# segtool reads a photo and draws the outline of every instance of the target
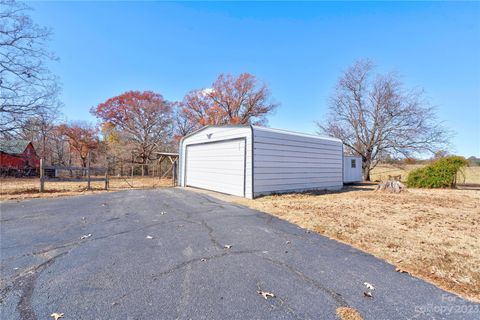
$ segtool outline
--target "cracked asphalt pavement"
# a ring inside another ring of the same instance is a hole
[[[1,203],[1,282],[0,295],[1,319],[48,319],[52,312],[65,313],[64,319],[336,319],[336,308],[346,306],[356,309],[366,319],[480,319],[479,305],[465,300],[409,275],[396,272],[393,266],[362,252],[263,213],[218,200],[204,194],[175,188],[116,192],[95,195]],[[364,282],[372,283],[376,288],[373,299],[364,296]],[[277,297],[266,299],[258,294],[259,290],[273,292]]]

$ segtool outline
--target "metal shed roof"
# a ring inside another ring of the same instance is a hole
[[[238,127],[242,128],[243,127],[249,127],[255,130],[280,133],[297,136],[314,138],[319,139],[341,142],[341,140],[333,137],[321,135],[302,133],[294,131],[279,129],[270,128],[253,125],[207,125],[183,137],[181,140],[196,134],[208,128],[227,128]]]
[[[264,131],[269,132],[273,132],[280,133],[297,136],[314,138],[317,139],[329,140],[339,142],[341,142],[341,140],[336,138],[327,136],[312,134],[302,133],[294,131],[279,129],[271,128],[256,126],[252,126],[254,130]]]
[[[17,139],[15,140],[0,140],[0,152],[6,153],[9,154],[22,154],[30,143],[30,141],[26,140]]]

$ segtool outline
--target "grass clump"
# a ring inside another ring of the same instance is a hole
[[[440,159],[424,167],[412,170],[408,175],[407,182],[407,187],[426,188],[452,188],[456,186],[457,181],[457,177],[461,170],[468,165],[468,161],[464,157],[456,156],[449,156]]]

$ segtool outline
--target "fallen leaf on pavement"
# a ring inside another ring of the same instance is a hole
[[[266,299],[268,299],[268,297],[272,297],[272,298],[276,296],[272,293],[264,291],[258,290],[257,293],[261,295]]]
[[[92,236],[92,234],[87,234],[80,237],[81,240],[86,239]]]
[[[54,317],[54,320],[59,320],[57,319],[63,318],[64,314],[65,313],[55,313],[57,312],[53,313],[50,315],[53,319]]]
[[[375,287],[371,284],[367,282],[364,282],[364,284],[368,290],[375,290]]]
[[[229,249],[233,246],[231,245],[224,245],[225,250],[226,249]]]
[[[396,272],[403,273],[409,273],[405,270],[401,269],[402,268],[397,267],[395,270]]]
[[[340,307],[336,309],[336,313],[340,320],[363,320],[363,319],[359,312],[356,310],[352,308],[348,307]]]

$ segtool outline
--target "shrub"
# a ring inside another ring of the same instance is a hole
[[[457,176],[462,169],[469,164],[465,158],[457,156],[448,156],[435,161],[427,166],[413,170],[408,174],[407,183],[407,187],[428,188],[441,188],[456,187]]]

